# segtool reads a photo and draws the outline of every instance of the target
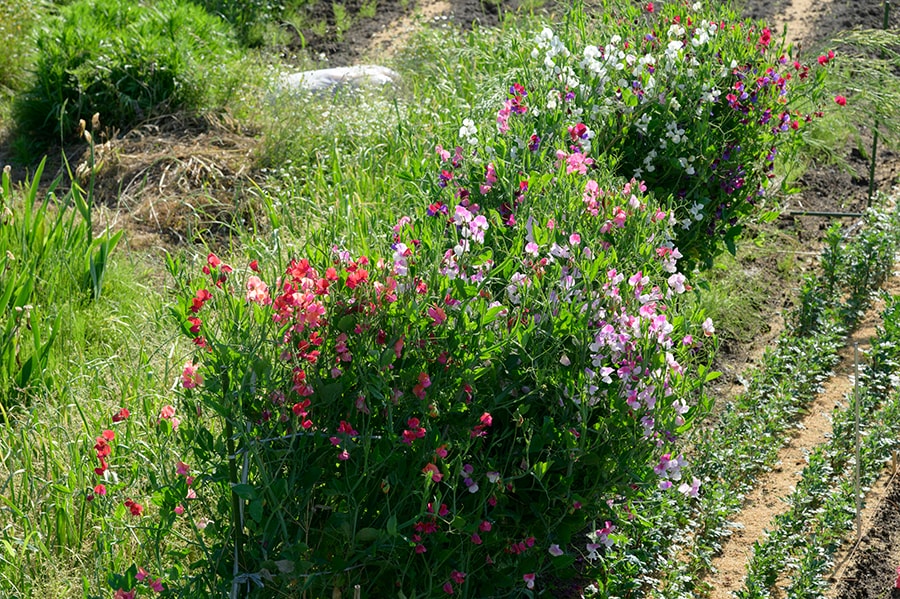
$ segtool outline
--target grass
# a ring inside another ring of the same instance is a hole
[[[736,257],[726,253],[717,259],[710,270],[703,273],[699,286],[699,303],[714,321],[723,341],[728,344],[747,344],[771,328],[771,314],[784,308],[781,302],[789,297],[791,289],[797,289],[800,284],[800,273],[796,266],[796,254],[805,250],[794,237],[780,230],[773,224],[762,224],[759,229],[740,246]]]
[[[196,110],[220,105],[224,97],[234,89],[233,76],[229,70],[240,56],[226,25],[193,4],[179,0],[168,0],[150,7],[122,1],[100,3],[93,0],[78,0],[61,9],[59,17],[51,18],[36,39],[35,77],[27,92],[18,98],[15,107],[16,124],[22,135],[51,141],[69,138],[77,128],[79,120],[90,121],[96,112],[107,127],[129,128],[138,122],[161,113],[181,109]]]
[[[123,406],[131,406],[137,418],[152,419],[139,407],[158,404],[174,378],[173,362],[175,345],[166,330],[163,307],[166,301],[155,278],[159,276],[155,266],[144,257],[119,253],[111,264],[107,279],[108,293],[100,300],[86,306],[75,300],[60,307],[65,325],[58,337],[57,358],[49,366],[47,389],[27,404],[7,406],[6,423],[0,429],[0,494],[13,509],[11,522],[0,533],[0,588],[24,596],[47,594],[58,597],[81,597],[84,583],[96,590],[106,583],[88,574],[109,566],[107,559],[129,564],[140,552],[134,544],[117,545],[114,556],[98,552],[103,519],[83,499],[94,483],[86,474],[92,458],[93,438],[109,425],[109,416]]]
[[[34,52],[31,42],[31,30],[41,15],[42,5],[36,0],[9,0],[0,7],[0,98],[8,97],[22,90],[27,81],[28,70],[31,64]]]

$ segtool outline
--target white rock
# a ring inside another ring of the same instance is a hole
[[[282,92],[310,91],[315,92],[331,91],[346,87],[352,90],[362,87],[376,87],[399,81],[400,77],[398,73],[386,67],[374,65],[357,65],[346,67],[339,67],[285,74],[280,78],[279,87]]]

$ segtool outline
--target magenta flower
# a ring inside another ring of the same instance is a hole
[[[423,438],[425,435],[426,429],[420,426],[420,422],[418,418],[410,418],[407,423],[408,429],[402,432],[401,441],[410,446],[415,439]]]
[[[447,316],[445,311],[441,308],[437,306],[430,306],[427,310],[427,314],[432,320],[432,326],[436,327],[441,325],[447,320]]]
[[[343,420],[341,420],[337,432],[353,437],[358,435],[358,432],[350,424]]]
[[[835,103],[836,103],[841,106],[846,106],[847,101],[845,97],[841,95],[836,95],[834,99]]]
[[[438,483],[442,480],[443,476],[442,474],[436,465],[432,463],[428,463],[422,470],[422,471],[427,477],[430,472],[433,483]]]

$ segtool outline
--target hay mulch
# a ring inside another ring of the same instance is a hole
[[[125,229],[129,245],[133,248],[177,245],[196,242],[214,244],[226,240],[234,229],[257,221],[254,216],[254,190],[261,177],[255,169],[253,155],[260,139],[255,131],[246,128],[227,115],[181,115],[166,116],[144,124],[121,136],[111,135],[108,140],[95,146],[95,205],[103,207],[103,223],[113,229]],[[90,171],[90,153],[87,149],[76,169],[76,176],[84,186],[88,183]]]

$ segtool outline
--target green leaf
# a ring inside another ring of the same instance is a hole
[[[243,499],[248,500],[252,500],[257,498],[256,492],[253,486],[248,484],[237,484],[232,486],[232,491],[237,495]]]
[[[357,531],[356,536],[356,541],[360,543],[371,543],[375,541],[380,537],[381,531],[378,529],[367,527],[361,529]]]
[[[261,523],[263,515],[263,502],[257,498],[250,501],[248,511],[251,518],[257,523]]]
[[[387,531],[390,536],[396,536],[398,532],[398,521],[396,515],[391,515],[387,522],[387,528],[386,526]]]
[[[379,361],[379,365],[381,368],[385,368],[394,362],[396,358],[396,355],[394,351],[392,345],[384,349],[381,354]]]
[[[348,333],[353,331],[356,325],[356,317],[352,315],[345,315],[338,320],[337,327],[341,332]]]

